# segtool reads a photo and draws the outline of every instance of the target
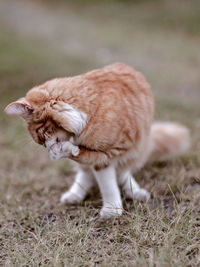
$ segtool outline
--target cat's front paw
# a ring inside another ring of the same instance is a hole
[[[79,152],[80,151],[78,146],[75,145],[68,141],[64,142],[62,142],[62,151],[67,154],[71,155],[75,157],[78,156]]]
[[[66,142],[62,142],[56,143],[52,146],[49,152],[51,160],[57,160],[63,158],[67,158],[71,156],[77,156],[79,153],[79,147],[72,144],[71,142],[67,141]]]

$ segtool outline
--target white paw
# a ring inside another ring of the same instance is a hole
[[[126,190],[125,193],[126,197],[130,198],[131,199],[135,199],[139,201],[143,201],[148,202],[148,201],[150,198],[150,193],[146,190],[141,188],[139,189],[134,191],[134,192],[130,190]]]
[[[67,141],[68,142],[56,143],[54,144],[49,151],[50,157],[53,160],[58,160],[58,159],[70,157],[71,155],[76,156],[79,154],[79,147],[72,144],[71,142]]]
[[[122,207],[116,208],[114,208],[110,206],[105,206],[101,209],[100,213],[100,217],[103,219],[108,219],[110,218],[117,217],[121,216],[123,211]]]
[[[77,203],[82,201],[82,198],[79,196],[73,193],[73,192],[68,191],[62,195],[60,199],[60,202],[63,203]]]
[[[62,151],[64,151],[64,152],[69,154],[70,155],[76,156],[78,155],[80,150],[79,151],[79,147],[71,143],[72,142],[66,141],[68,142],[62,142]]]

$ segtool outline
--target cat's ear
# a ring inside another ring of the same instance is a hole
[[[16,115],[21,117],[26,120],[27,119],[31,118],[33,112],[33,108],[31,108],[30,104],[25,101],[24,99],[20,99],[20,100],[11,103],[5,108],[4,112],[9,115]]]

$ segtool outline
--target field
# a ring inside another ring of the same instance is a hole
[[[200,42],[200,1],[173,1],[107,1],[48,1],[2,0],[0,4],[0,105],[1,109],[0,122],[0,266],[153,266],[200,266],[200,111],[199,107],[200,91],[200,78],[199,74],[200,60],[199,46]],[[121,218],[105,221],[99,219],[98,214],[101,204],[101,198],[98,190],[90,193],[85,202],[78,205],[63,205],[59,203],[60,196],[72,183],[74,172],[71,162],[64,160],[52,162],[43,148],[33,143],[20,119],[6,116],[3,112],[4,106],[22,96],[33,86],[54,77],[75,75],[117,61],[128,63],[144,73],[152,87],[156,103],[156,119],[178,121],[190,127],[192,144],[190,151],[179,158],[163,162],[150,163],[135,175],[136,180],[151,193],[151,201],[145,204],[124,200],[124,213]]]

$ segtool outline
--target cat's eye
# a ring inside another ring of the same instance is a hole
[[[56,143],[60,143],[58,142],[60,141],[58,137],[56,139]]]

